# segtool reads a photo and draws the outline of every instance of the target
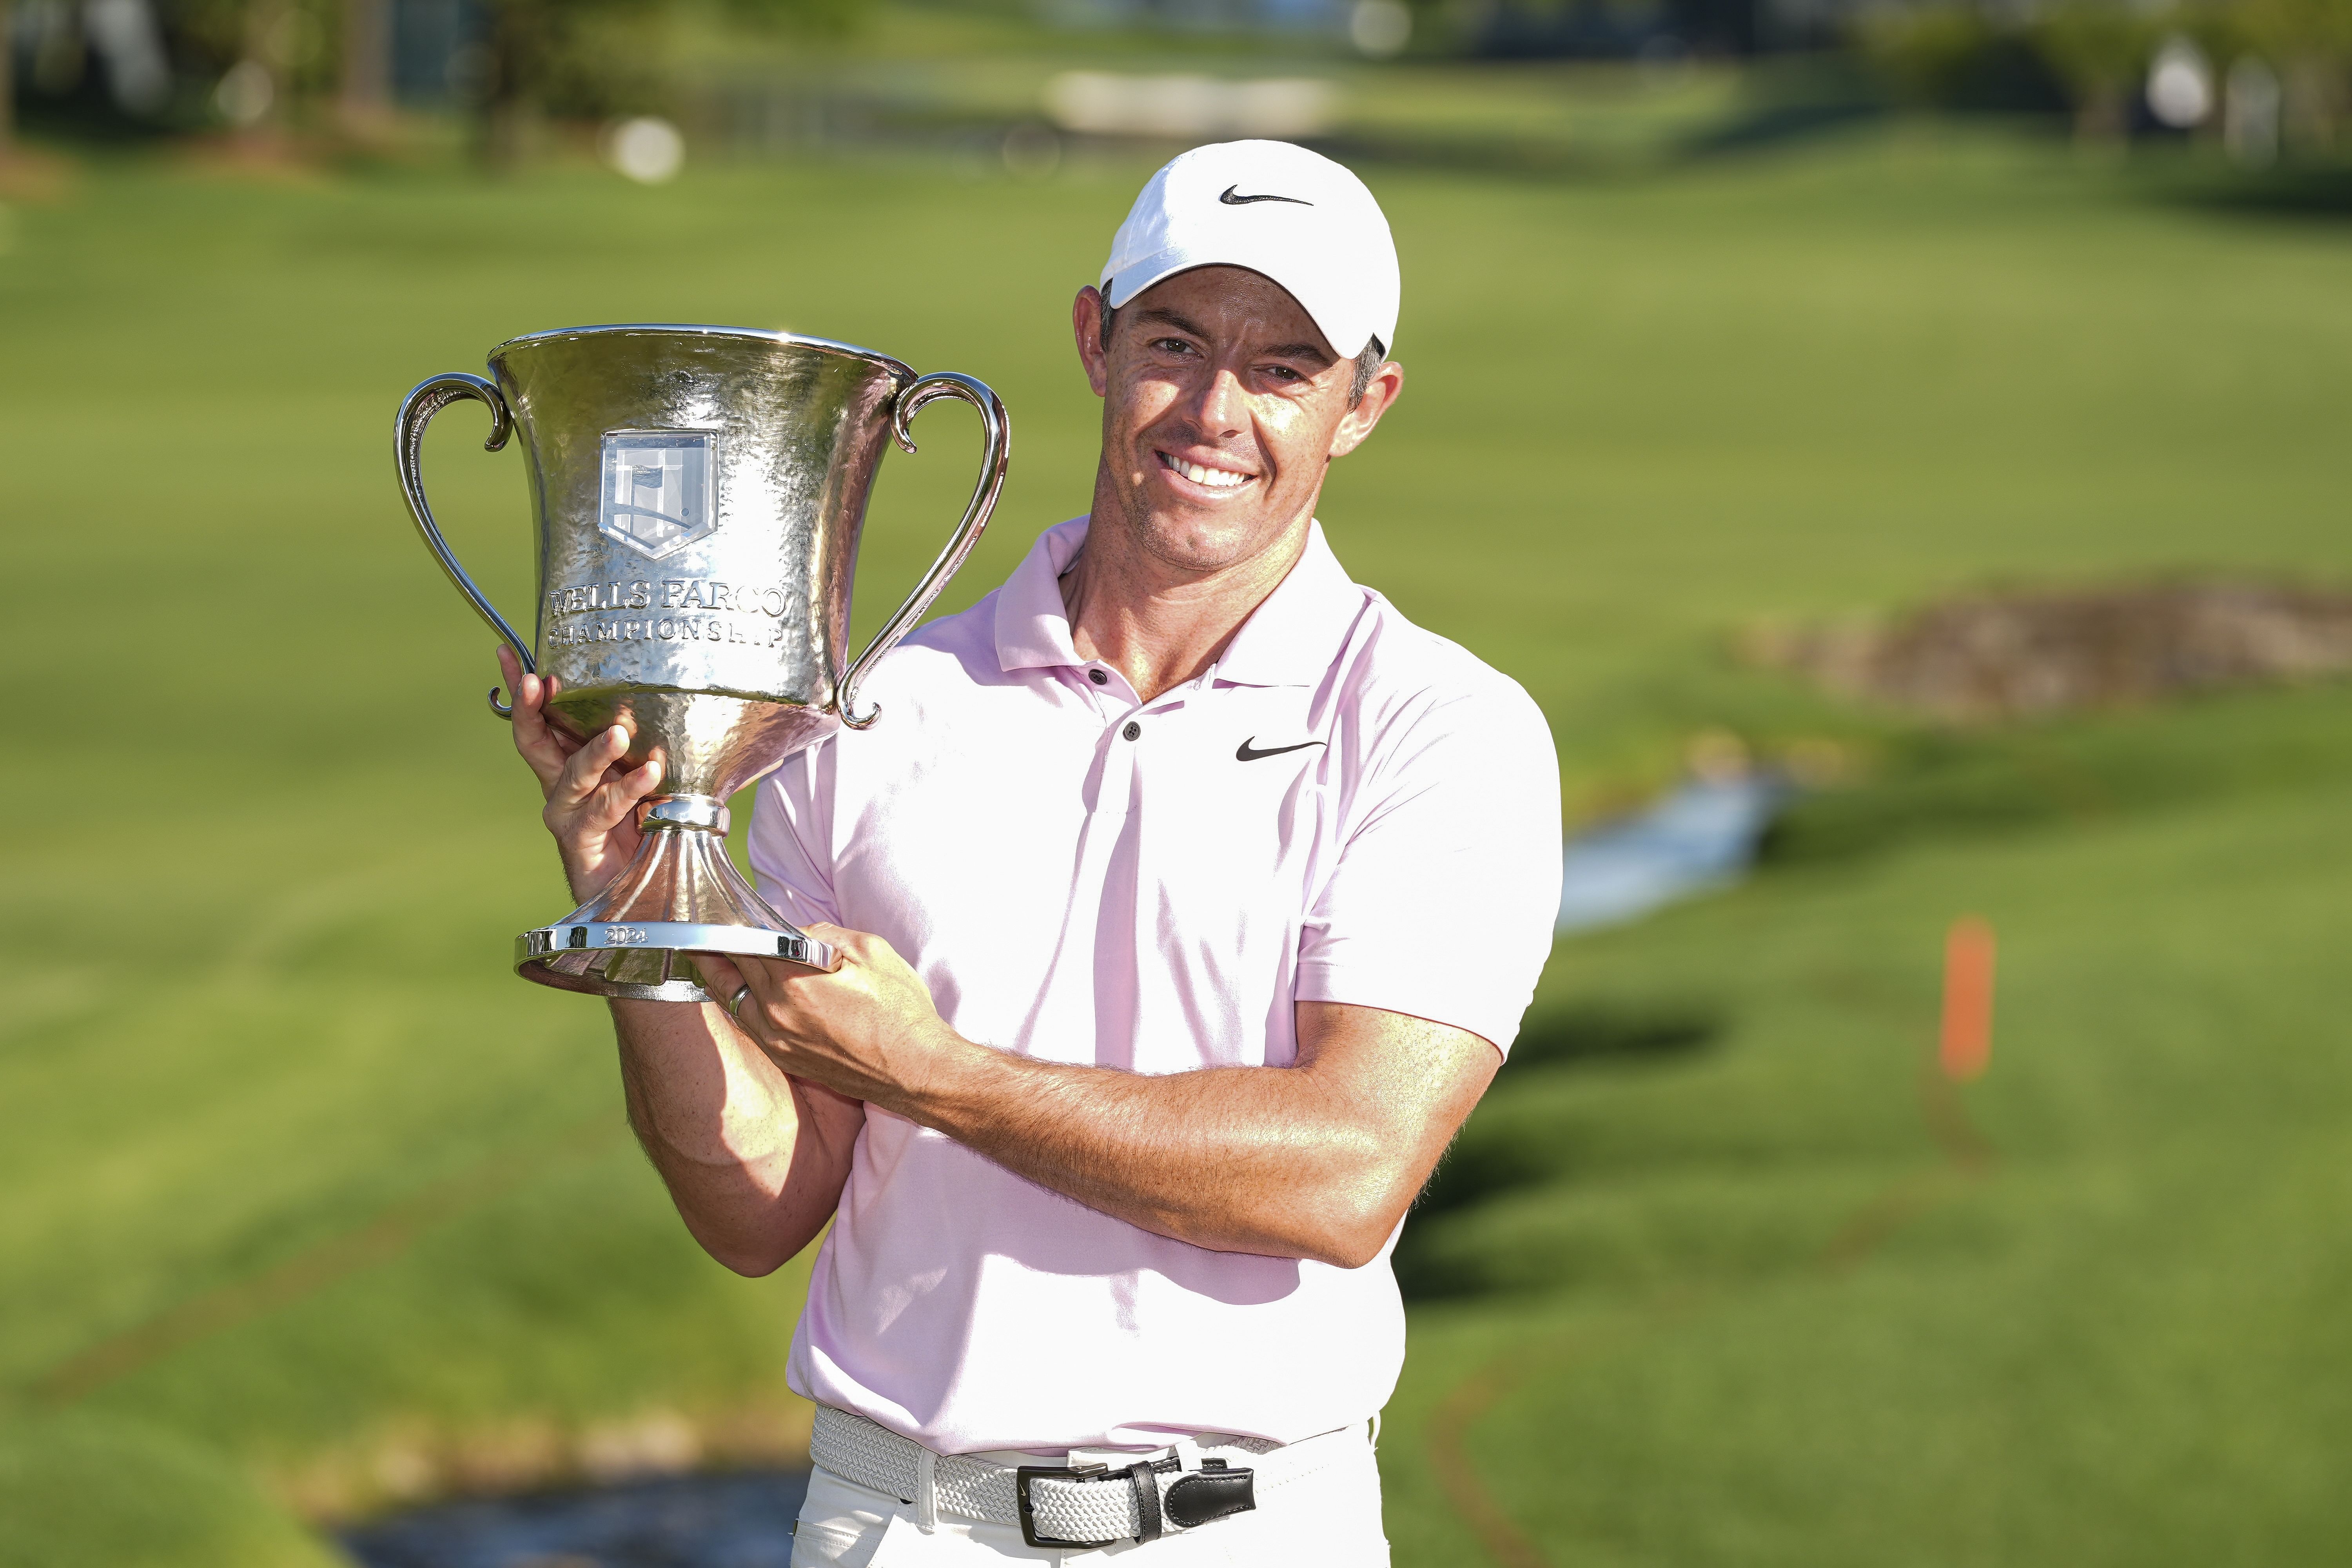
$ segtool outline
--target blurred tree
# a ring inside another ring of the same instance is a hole
[[[2262,128],[2257,142],[2273,147],[2284,86],[2284,128],[2289,147],[2308,156],[2333,154],[2352,100],[2352,0],[2059,0],[2038,15],[1996,0],[1926,0],[1865,7],[1853,23],[1851,39],[1879,70],[1898,100],[1939,108],[2042,108],[2054,75],[2084,142],[2119,144],[2129,132],[2152,61],[2165,37],[2189,40],[2217,68],[2222,100],[2199,133],[2229,139],[2228,125]],[[2251,100],[2231,108],[2232,93]]]
[[[511,167],[525,155],[534,122],[546,114],[579,121],[663,109],[668,97],[668,25],[680,6],[677,0],[490,0],[486,79],[481,87],[478,146],[491,167]],[[861,0],[722,0],[723,14],[740,26],[837,35],[855,24]]]
[[[2352,0],[2237,0],[2230,8],[2250,47],[2275,66],[2284,87],[2284,129],[2293,144],[2306,153],[2334,152],[2347,107],[2347,82],[2352,82]]]
[[[14,89],[15,57],[13,17],[10,0],[0,0],[0,162],[6,162],[14,153]]]
[[[2129,131],[2131,103],[2152,49],[2151,29],[2144,10],[2126,0],[2066,0],[2045,14],[2034,30],[2039,47],[2071,87],[2074,102],[2077,138],[2084,142],[2120,145]]]
[[[523,159],[534,123],[548,111],[569,117],[599,117],[617,111],[655,107],[663,76],[665,0],[491,0],[483,79],[479,86],[479,152],[492,167],[509,168]]]
[[[1864,58],[1885,78],[1896,100],[1913,107],[1949,110],[2045,113],[2072,108],[2071,88],[2016,26],[1972,4],[1944,3],[1913,6],[1877,6],[1864,11],[1855,24],[1853,37]]]
[[[332,0],[158,0],[158,7],[178,43],[183,65],[214,79],[210,106],[241,135],[257,141],[271,139],[301,118],[302,108],[328,87],[335,61],[324,7]]]
[[[389,121],[392,102],[392,5],[389,0],[343,0],[340,16],[338,117],[347,132],[362,136],[379,135]]]
[[[757,28],[838,37],[853,29],[866,7],[863,0],[724,0],[723,10],[735,20]]]

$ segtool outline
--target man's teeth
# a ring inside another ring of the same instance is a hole
[[[1213,488],[1233,488],[1248,482],[1255,476],[1201,466],[1163,454],[1171,468],[1193,482]]]

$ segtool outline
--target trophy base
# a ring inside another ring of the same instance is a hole
[[[634,861],[610,887],[555,923],[522,933],[515,940],[515,969],[522,978],[560,989],[629,999],[684,1003],[725,1002],[705,989],[688,954],[698,952],[782,959],[812,971],[829,971],[837,960],[832,945],[802,933],[767,903],[725,856],[728,814],[723,803],[708,796],[678,795],[648,800],[639,808],[644,841]]]

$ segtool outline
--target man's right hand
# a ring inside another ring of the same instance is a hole
[[[618,724],[581,742],[548,722],[543,710],[558,683],[523,671],[511,649],[502,644],[497,648],[499,666],[512,697],[512,728],[516,748],[539,779],[545,799],[543,820],[555,839],[573,897],[583,902],[603,889],[636,853],[642,838],[635,824],[635,807],[659,785],[664,762],[658,751],[643,766],[625,770],[619,765],[629,746],[629,733]]]

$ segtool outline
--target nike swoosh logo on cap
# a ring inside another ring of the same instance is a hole
[[[1274,194],[1262,194],[1244,195],[1236,195],[1237,185],[1230,185],[1219,195],[1218,200],[1224,205],[1245,205],[1263,202],[1279,202],[1309,205],[1314,204],[1300,198],[1294,198]]]
[[[1237,760],[1245,763],[1259,760],[1313,746],[1326,745],[1324,741],[1311,741],[1281,747],[1260,750],[1254,749],[1255,735],[1240,744],[1235,754]]]

